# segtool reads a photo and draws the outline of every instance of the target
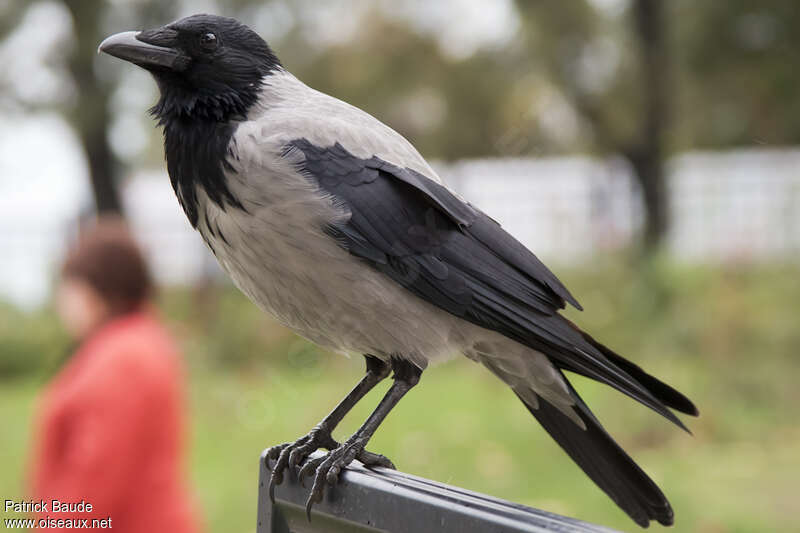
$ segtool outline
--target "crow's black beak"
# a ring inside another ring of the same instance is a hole
[[[118,33],[108,37],[99,45],[98,52],[103,52],[118,58],[128,61],[146,69],[164,69],[179,71],[184,70],[188,63],[188,58],[179,51],[168,46],[161,46],[169,42],[170,33],[175,34],[170,29],[144,32],[130,31]]]

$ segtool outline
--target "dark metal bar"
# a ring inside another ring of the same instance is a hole
[[[355,462],[340,474],[338,486],[327,487],[322,501],[314,505],[310,523],[306,517],[304,506],[311,486],[302,487],[298,482],[294,471],[288,471],[282,484],[276,487],[274,506],[270,501],[267,490],[270,472],[265,469],[263,453],[260,463],[257,533],[333,533],[386,531],[396,533],[455,532],[462,533],[521,532],[529,533],[556,532],[611,533],[609,529],[418,477],[385,468],[367,469]],[[312,457],[322,453],[317,451]]]

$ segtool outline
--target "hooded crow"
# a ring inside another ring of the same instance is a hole
[[[197,14],[153,30],[115,34],[102,42],[99,50],[147,69],[160,87],[160,98],[151,111],[163,129],[167,166],[172,186],[184,213],[237,286],[260,308],[302,336],[335,352],[364,354],[367,374],[311,432],[294,442],[274,446],[267,452],[271,495],[288,467],[301,466],[298,476],[314,475],[306,510],[322,498],[324,483],[336,484],[339,472],[355,459],[369,466],[393,466],[387,458],[365,451],[366,444],[393,407],[418,381],[427,365],[459,353],[481,364],[508,385],[545,429],[598,486],[642,527],[654,520],[666,525],[673,523],[673,511],[663,493],[606,432],[566,378],[564,371],[578,373],[613,387],[686,429],[670,409],[697,416],[698,411],[688,398],[593,339],[558,313],[568,303],[580,310],[578,302],[548,268],[489,216],[451,192],[408,140],[362,110],[306,86],[284,68],[266,42],[236,19]],[[345,442],[334,441],[332,431],[354,404],[392,372],[393,384],[366,422]],[[320,447],[330,452],[316,460],[307,457]]]

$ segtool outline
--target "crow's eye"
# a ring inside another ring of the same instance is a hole
[[[200,44],[204,51],[214,51],[217,47],[218,41],[216,35],[210,32],[204,34],[200,36]]]

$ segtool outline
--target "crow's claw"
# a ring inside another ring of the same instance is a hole
[[[275,486],[281,484],[283,480],[283,473],[287,467],[295,467],[313,452],[320,448],[334,449],[339,445],[332,437],[329,431],[320,427],[316,427],[293,443],[286,443],[274,446],[267,451],[265,459],[267,469],[271,470],[271,474],[268,488],[270,500],[275,503],[274,494]],[[275,460],[275,465],[270,469],[270,460]]]
[[[321,490],[316,493],[312,492],[309,496],[306,503],[306,512],[307,518],[310,523],[311,520],[311,509],[314,503],[319,503],[322,499],[322,492]]]
[[[310,475],[311,473],[315,471],[325,458],[327,456],[320,456],[306,461],[301,468],[298,473],[298,480],[301,485],[305,487],[304,481],[306,476]]]
[[[265,466],[268,471],[272,471],[270,464],[270,460],[277,460],[279,456],[282,449],[289,445],[289,443],[285,443],[283,444],[277,445],[269,448],[266,454],[265,459]]]
[[[376,467],[382,467],[397,470],[393,462],[383,455],[370,452],[366,450],[362,450],[356,457],[364,466],[369,468]]]
[[[306,504],[306,512],[309,522],[311,517],[311,509],[314,503],[321,502],[325,483],[334,486],[338,481],[338,474],[355,459],[361,456],[369,460],[375,460],[392,464],[385,457],[367,452],[368,455],[364,455],[367,438],[352,437],[344,443],[332,450],[322,458],[315,459],[304,465],[300,475],[305,476],[315,469],[314,482]],[[384,461],[378,457],[383,457]]]

